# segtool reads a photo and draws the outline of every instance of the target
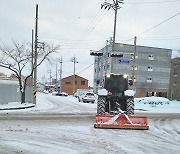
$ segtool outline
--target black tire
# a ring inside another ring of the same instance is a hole
[[[78,96],[78,100],[80,103],[80,98]]]
[[[132,97],[128,97],[128,95],[126,100],[127,106],[127,114],[130,115],[134,114],[134,97],[130,96]]]
[[[105,110],[106,98],[105,96],[98,96],[97,109],[97,114],[105,114]]]

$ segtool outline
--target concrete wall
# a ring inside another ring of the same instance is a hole
[[[20,94],[21,95],[18,89],[19,89],[19,86],[16,84],[9,84],[9,83],[7,84],[3,83],[3,85],[0,81],[0,104],[7,104],[9,102],[20,102],[21,100]],[[33,88],[31,87],[27,87],[26,90],[26,102],[28,103],[32,103],[33,101]]]

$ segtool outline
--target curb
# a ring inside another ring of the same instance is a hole
[[[0,110],[11,110],[24,109],[35,107],[35,105],[31,105],[31,106],[22,107],[10,108],[1,108]]]

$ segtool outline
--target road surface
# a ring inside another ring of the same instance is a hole
[[[66,106],[61,101],[61,108],[63,109],[61,113],[56,113],[62,109],[57,109],[56,112],[22,112],[22,113],[15,112],[10,113],[4,112],[0,114],[0,153],[3,154],[21,153],[32,154],[59,154],[63,153],[70,154],[100,154],[138,154],[155,153],[162,154],[167,153],[176,154],[180,154],[180,114],[151,114],[147,113],[150,129],[148,130],[134,130],[112,129],[95,129],[93,125],[95,121],[95,117],[93,108],[89,108],[90,112],[82,105],[74,104],[66,101]],[[51,109],[59,107],[58,103]],[[71,113],[65,112],[66,109],[71,110]]]

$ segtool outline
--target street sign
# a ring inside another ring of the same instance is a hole
[[[130,60],[124,59],[120,59],[119,58],[118,63],[125,64],[130,64]]]

